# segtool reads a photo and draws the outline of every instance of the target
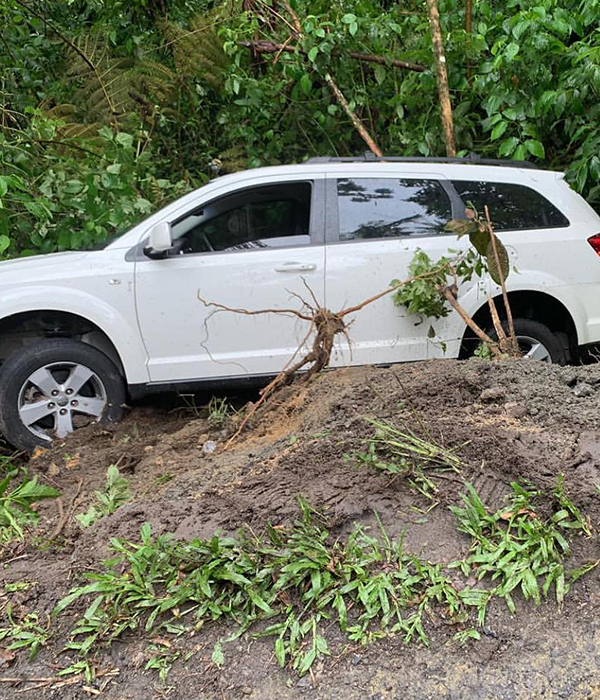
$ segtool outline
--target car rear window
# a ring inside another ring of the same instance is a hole
[[[446,192],[437,180],[380,178],[353,179],[337,179],[340,234],[340,241],[428,235],[442,233],[448,221],[452,218],[450,201]]]
[[[526,186],[509,183],[504,183],[473,181],[453,181],[453,185],[466,206],[470,203],[482,214],[487,204],[492,222],[497,231],[539,229],[568,227],[569,223],[568,219],[552,204],[538,192]]]

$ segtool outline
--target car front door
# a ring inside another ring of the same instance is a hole
[[[408,267],[417,249],[422,249],[434,260],[447,253],[448,246],[461,247],[454,237],[447,235],[445,227],[450,218],[460,215],[461,204],[444,177],[435,173],[386,172],[381,174],[369,170],[358,174],[354,171],[341,172],[327,178],[327,266],[326,295],[329,308],[336,311],[353,306],[383,291],[395,279],[405,279],[408,275]],[[432,320],[419,315],[409,315],[405,309],[396,306],[388,295],[348,317],[352,322],[349,328],[350,346],[344,337],[338,336],[332,365],[361,365],[426,359],[429,355]]]
[[[322,176],[283,179],[262,178],[259,185],[241,187],[208,202],[197,201],[192,208],[170,223],[175,247],[164,259],[151,259],[138,252],[136,264],[136,299],[139,323],[149,358],[150,382],[166,382],[278,373],[293,356],[308,330],[306,323],[293,315],[235,313],[203,302],[214,302],[225,307],[250,311],[269,309],[301,309],[299,297],[306,298],[312,293],[324,304],[324,182]]]

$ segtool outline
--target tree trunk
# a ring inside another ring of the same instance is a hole
[[[427,0],[427,4],[435,58],[442,124],[444,132],[444,136],[447,156],[452,157],[456,156],[456,147],[455,143],[453,121],[449,90],[445,56],[441,31],[439,13],[437,5],[437,0]]]

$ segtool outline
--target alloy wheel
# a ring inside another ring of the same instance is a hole
[[[42,366],[30,375],[19,392],[18,405],[19,416],[24,426],[37,437],[49,442],[55,437],[63,438],[75,429],[97,421],[102,417],[107,406],[107,394],[103,383],[95,372],[82,364],[71,362],[60,362]]]

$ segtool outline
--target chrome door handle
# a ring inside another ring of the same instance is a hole
[[[277,272],[303,272],[316,270],[317,267],[316,264],[303,263],[293,262],[287,262],[277,266],[273,269]]]

